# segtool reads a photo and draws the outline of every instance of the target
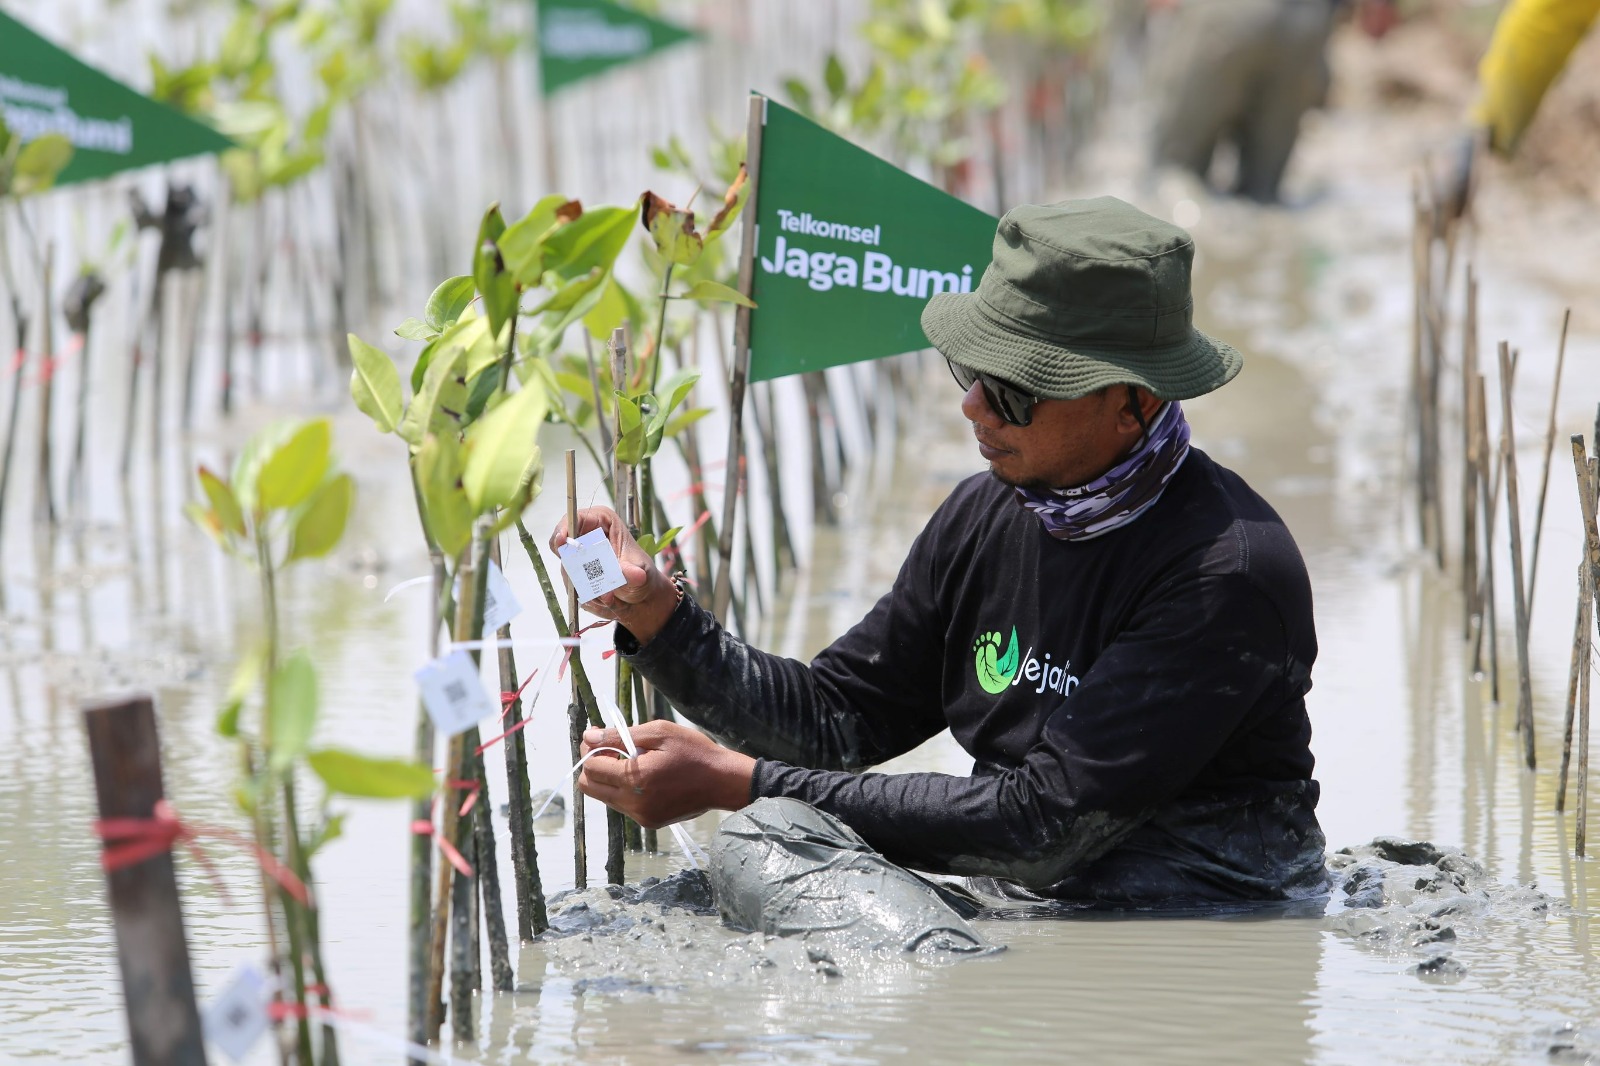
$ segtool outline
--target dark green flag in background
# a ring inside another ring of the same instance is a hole
[[[63,133],[76,149],[69,164],[56,179],[57,185],[101,178],[125,170],[228,149],[233,143],[211,128],[138,93],[84,63],[6,15],[0,13],[0,109],[9,128],[27,141],[47,133]]]
[[[695,32],[605,0],[537,0],[537,40],[542,92],[547,96],[567,85],[593,76],[613,67],[633,62],[680,42],[696,38]]]
[[[757,174],[757,241],[752,298],[758,307],[751,314],[750,379],[758,381],[848,363],[879,358],[928,347],[918,319],[929,295],[941,291],[971,291],[989,262],[997,219],[906,173],[773,101],[768,99]]]

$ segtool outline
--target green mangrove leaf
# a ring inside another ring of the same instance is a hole
[[[421,320],[414,317],[408,317],[393,331],[397,336],[407,339],[422,341],[429,341],[438,336],[438,332]]]
[[[268,712],[268,730],[263,738],[268,750],[269,767],[276,772],[283,772],[307,748],[316,723],[318,694],[316,671],[305,652],[296,652],[277,667],[269,683]]]
[[[322,749],[309,754],[307,763],[330,791],[349,796],[384,799],[414,798],[430,795],[437,786],[437,778],[430,768],[411,761],[374,758],[338,749]]]
[[[566,224],[580,217],[583,212],[582,203],[557,195],[543,197],[523,218],[508,226],[496,242],[507,268],[515,278],[517,285],[525,289],[537,286],[544,272],[544,240],[555,227]]]
[[[662,534],[658,537],[651,534],[641,534],[637,539],[638,544],[647,554],[654,556],[673,543],[683,527],[673,527]]]
[[[469,426],[474,423],[481,417],[493,398],[497,396],[503,397],[504,393],[499,392],[499,370],[485,368],[474,378],[470,379],[469,394],[464,414],[464,423]]]
[[[23,145],[17,154],[11,168],[11,192],[18,196],[39,192],[49,188],[63,169],[70,163],[74,153],[73,145],[66,136],[58,133],[47,133]]]
[[[783,86],[786,93],[797,110],[808,116],[814,115],[814,104],[809,86],[797,78],[790,77],[784,80]]]
[[[455,276],[441,283],[429,297],[423,319],[430,328],[441,333],[454,324],[474,299],[476,288],[474,279],[470,276]]]
[[[385,433],[394,432],[403,414],[403,403],[398,371],[388,355],[351,333],[347,338],[353,366],[350,387],[352,397],[357,407],[372,420],[380,431]]]
[[[680,413],[675,417],[669,420],[664,430],[664,436],[668,438],[675,437],[696,422],[710,414],[712,409],[708,408],[695,408]]]
[[[549,407],[546,390],[535,384],[526,385],[490,411],[468,429],[462,482],[469,502],[476,513],[485,513],[497,507],[507,506],[515,499],[530,455],[536,446],[537,435]]]
[[[474,276],[476,285],[483,302],[484,313],[494,333],[498,333],[503,325],[517,313],[518,295],[515,279],[507,270],[498,249],[492,242],[483,242],[474,256]]]
[[[531,354],[542,357],[550,355],[560,344],[567,330],[575,323],[586,318],[600,302],[606,290],[605,286],[598,282],[584,287],[570,306],[546,313],[535,328],[528,335],[525,350]],[[575,285],[582,285],[585,279],[580,279]]]
[[[824,84],[829,94],[832,103],[836,103],[843,97],[847,90],[847,75],[836,53],[830,53],[827,58],[824,70]]]
[[[313,857],[328,844],[342,837],[345,815],[341,814],[328,814],[318,826],[307,843],[305,850],[307,858]],[[308,762],[316,757],[320,753],[311,753],[308,757]]]
[[[697,282],[680,297],[701,303],[728,302],[750,308],[758,306],[751,299],[727,285],[706,279]]]
[[[218,546],[227,551],[230,547],[224,534],[220,520],[215,513],[195,502],[191,501],[184,504],[182,513],[211,538]]]
[[[489,334],[487,318],[476,319],[478,327],[464,329],[459,338],[466,350],[466,358],[462,368],[462,374],[470,382],[483,371],[499,363],[510,335],[511,326],[509,321],[501,326],[498,339]]]
[[[630,238],[634,217],[634,207],[604,206],[587,211],[548,235],[544,242],[546,271],[555,271],[560,278],[568,280],[584,275],[596,267],[609,272]]]
[[[236,665],[223,705],[216,722],[216,729],[219,735],[230,738],[238,737],[238,721],[245,700],[259,682],[266,660],[266,650],[262,645],[256,645],[249,649]]]
[[[586,296],[604,284],[608,276],[606,272],[597,266],[586,274],[560,285],[546,301],[527,313],[531,316],[554,312],[567,311],[574,307]]]
[[[322,484],[295,520],[291,532],[289,551],[285,562],[324,556],[338,543],[344,532],[354,499],[354,482],[348,474],[338,474]]]
[[[648,429],[642,418],[640,406],[620,393],[615,393],[618,437],[615,446],[615,455],[620,461],[632,465],[638,464],[644,457]]]
[[[544,468],[542,449],[535,445],[520,478],[516,497],[501,512],[490,531],[490,536],[496,536],[514,524],[541,491]]]
[[[675,371],[659,384],[656,391],[657,396],[666,398],[659,408],[658,417],[663,420],[681,404],[700,379],[701,373],[698,368],[688,367]]]
[[[414,446],[419,446],[427,433],[446,433],[453,437],[460,431],[460,415],[464,412],[469,396],[462,372],[467,357],[466,350],[446,335],[435,342],[437,346],[428,364],[420,386],[397,426],[397,434]],[[462,323],[458,323],[451,332],[462,330]]]
[[[294,508],[306,501],[326,475],[331,459],[331,426],[327,419],[314,419],[304,423],[279,447],[264,460],[257,481],[257,500],[259,508],[266,510]]]
[[[630,313],[623,286],[613,278],[608,278],[608,284],[602,287],[599,298],[592,310],[584,316],[584,326],[593,338],[602,341],[609,339],[613,331],[625,321]]]
[[[679,208],[648,190],[642,197],[641,222],[650,235],[659,254],[670,263],[691,267],[699,258],[704,249],[704,237],[695,230],[693,211]]]
[[[428,434],[422,442],[415,458],[418,482],[424,502],[424,514],[431,539],[452,559],[458,557],[471,541],[473,512],[461,484],[461,447],[453,435]]]
[[[203,465],[198,468],[197,475],[211,508],[211,512],[217,519],[221,529],[238,536],[244,536],[246,532],[243,512],[230,486],[217,475]]]

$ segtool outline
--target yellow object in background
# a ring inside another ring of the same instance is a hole
[[[1600,0],[1511,0],[1496,23],[1494,35],[1479,67],[1480,94],[1472,112],[1473,121],[1489,130],[1491,148],[1506,155],[1513,151],[1536,112],[1548,88],[1563,69],[1573,50],[1600,15]]]

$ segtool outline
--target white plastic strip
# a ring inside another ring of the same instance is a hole
[[[625,758],[629,758],[629,752],[611,747],[600,747],[592,750],[579,759],[565,774],[563,780],[569,779],[578,772],[587,761],[595,755],[602,752],[610,752]],[[559,792],[558,788],[551,788],[544,803],[532,816],[533,820],[540,817]]]
[[[340,1012],[328,1010],[317,1005],[309,1004],[307,1012],[308,1016],[324,1024],[340,1030],[371,1044],[384,1046],[404,1054],[408,1061],[425,1063],[429,1066],[453,1066],[460,1061],[449,1055],[392,1035],[374,1026],[355,1021]]]
[[[611,728],[617,730],[630,757],[638,757],[638,749],[632,738],[627,724],[619,709],[609,701],[601,700],[599,710],[603,721]],[[706,854],[693,840],[681,824],[673,823],[667,827],[690,866],[697,870],[701,868],[701,860],[706,859]]]
[[[383,602],[387,603],[391,599],[398,593],[409,588],[429,583],[432,579],[431,575],[426,575],[419,577],[405,580],[392,587],[386,594]]]

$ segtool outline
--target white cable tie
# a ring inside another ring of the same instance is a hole
[[[617,754],[625,759],[629,757],[629,752],[613,747],[598,747],[590,751],[577,761],[563,776],[563,781],[577,773],[588,760],[595,755],[602,752],[609,752]],[[544,803],[531,817],[535,820],[540,817],[559,792],[556,788],[551,788]]]
[[[383,601],[386,603],[399,592],[423,584],[429,583],[433,579],[430,574],[416,578],[408,579],[397,584],[387,591]]]
[[[601,699],[599,709],[602,718],[610,728],[617,730],[631,757],[637,758],[639,753],[625,719],[615,704]],[[688,835],[680,824],[672,823],[667,827],[691,868],[698,870],[701,867],[696,855],[704,856],[704,854]]]
[[[376,1027],[355,1021],[336,1011],[332,1011],[315,1004],[307,1004],[307,1014],[325,1024],[345,1031],[370,1043],[382,1045],[404,1053],[409,1061],[425,1063],[429,1066],[454,1066],[459,1061],[449,1055],[392,1035]]]
[[[496,638],[486,638],[477,640],[453,641],[445,645],[445,653],[457,650],[497,650],[501,648],[576,648],[582,645],[582,638],[567,637],[565,638],[515,638],[504,640]]]

